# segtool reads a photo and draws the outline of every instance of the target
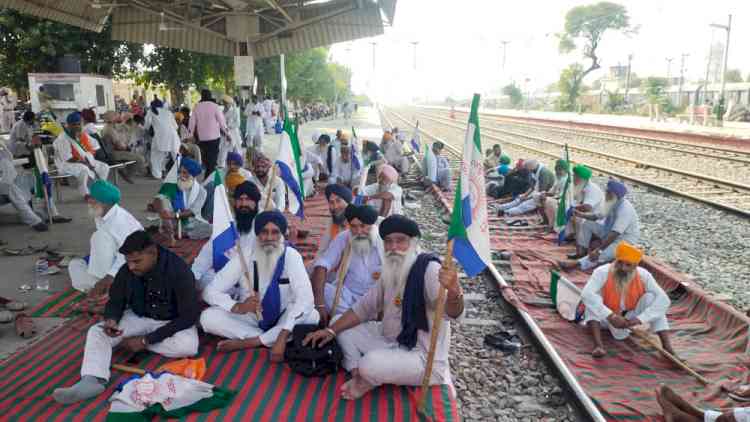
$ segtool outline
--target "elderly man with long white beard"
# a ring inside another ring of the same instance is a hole
[[[81,114],[76,111],[69,114],[66,119],[66,127],[53,142],[54,152],[54,161],[58,170],[63,173],[73,175],[77,180],[79,193],[85,197],[89,192],[89,182],[98,178],[106,181],[110,170],[108,165],[94,158],[92,149],[86,134],[82,133],[81,122]]]
[[[202,313],[200,320],[205,332],[226,338],[218,343],[218,350],[227,351],[263,347],[271,347],[271,361],[283,362],[287,340],[296,324],[318,324],[319,315],[314,308],[314,300],[311,284],[301,256],[294,248],[285,245],[287,222],[282,213],[276,210],[262,212],[256,216],[253,224],[256,237],[256,247],[251,251],[243,250],[246,256],[235,255],[216,276],[203,292],[203,299],[211,306]],[[244,265],[241,260],[247,265],[250,280],[246,279]],[[235,300],[229,292],[238,292]],[[234,288],[239,283],[239,289]]]
[[[380,277],[384,252],[382,242],[378,235],[377,226],[378,215],[374,208],[367,205],[358,206],[351,204],[345,208],[345,217],[349,224],[348,230],[341,232],[315,262],[312,277],[312,282],[316,308],[320,314],[323,326],[327,326],[331,317],[343,313],[350,308],[375,285]],[[338,277],[344,277],[336,309],[333,309],[337,286]],[[345,274],[340,274],[346,264]],[[348,257],[344,265],[344,256]]]
[[[236,186],[233,192],[234,204],[234,212],[236,223],[236,227],[239,234],[239,242],[244,251],[248,251],[254,249],[255,239],[255,234],[253,231],[253,220],[258,212],[258,208],[261,197],[260,191],[253,183],[246,181]],[[217,260],[221,261],[225,261],[226,257],[215,257],[213,250],[213,242],[209,241],[204,244],[192,265],[191,269],[195,277],[197,285],[197,289],[201,291],[214,280],[216,273],[214,269],[218,265]]]
[[[401,140],[394,138],[391,132],[386,131],[383,135],[380,147],[388,164],[395,168],[400,173],[408,172],[409,166],[408,158],[403,155],[403,145]]]
[[[606,353],[601,334],[601,328],[608,328],[615,340],[623,340],[629,336],[632,328],[647,329],[657,334],[665,350],[676,357],[668,335],[669,326],[666,315],[671,300],[648,271],[638,266],[643,256],[643,252],[627,242],[620,242],[615,251],[615,263],[602,265],[595,270],[582,291],[582,299],[585,309],[584,320],[594,339],[595,347],[592,353],[594,357],[603,357]]]
[[[349,143],[348,137],[344,134],[341,139],[339,161],[335,164],[333,173],[329,182],[341,184],[351,188],[357,185],[360,181],[362,168],[357,169],[352,162],[352,156],[353,152],[352,147]]]
[[[75,258],[70,261],[68,268],[73,287],[78,290],[89,293],[86,305],[91,312],[101,311],[108,298],[108,290],[118,271],[125,262],[125,258],[118,250],[129,235],[136,231],[143,230],[142,225],[126,210],[118,205],[121,197],[119,189],[115,186],[105,181],[97,181],[91,187],[91,193],[87,198],[89,214],[95,221],[96,229],[90,240],[90,255],[84,258]]]
[[[168,236],[174,236],[177,231],[175,227],[179,218],[185,235],[191,238],[204,238],[210,235],[210,225],[201,217],[201,211],[206,200],[207,193],[204,187],[194,179],[202,172],[201,164],[189,158],[181,158],[178,171],[177,186],[173,186],[171,182],[164,183],[151,204],[154,210],[161,218],[162,231]]]
[[[394,214],[401,214],[402,208],[402,188],[397,184],[398,178],[398,173],[392,166],[385,164],[380,169],[378,176],[378,183],[372,184],[364,187],[362,194],[364,202],[372,206],[378,211],[380,216],[384,218]]]
[[[460,318],[464,312],[463,294],[455,270],[442,267],[437,255],[421,253],[418,246],[420,232],[417,223],[401,215],[392,215],[380,223],[379,233],[384,242],[385,260],[379,282],[328,328],[324,328],[308,335],[303,344],[321,345],[337,338],[344,355],[343,365],[354,376],[342,386],[341,394],[344,399],[357,399],[377,386],[388,384],[417,386],[422,383],[430,342],[434,310],[441,287],[448,290],[443,321],[438,332],[433,369],[430,375],[430,384],[452,384],[449,363],[451,321]]]
[[[318,249],[318,255],[323,254],[332,240],[337,237],[340,233],[347,229],[347,220],[345,215],[345,211],[348,205],[351,204],[353,197],[351,190],[345,186],[337,184],[326,185],[325,192],[325,196],[328,203],[328,207],[331,215],[331,219],[328,223],[326,228],[321,237]]]
[[[586,251],[587,255],[577,261],[565,262],[561,267],[572,268],[578,266],[585,271],[613,260],[615,255],[615,250],[620,242],[627,242],[633,244],[637,244],[639,240],[639,221],[637,213],[633,205],[625,197],[627,189],[623,183],[610,179],[607,185],[603,214],[577,211],[573,214],[584,220],[577,237],[577,246]],[[591,241],[595,237],[601,241],[598,247],[590,248]],[[598,222],[602,217],[605,219],[603,224]]]

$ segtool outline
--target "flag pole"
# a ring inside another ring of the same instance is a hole
[[[340,298],[344,280],[349,267],[352,245],[351,243],[352,241],[350,236],[339,267],[337,275],[337,285],[331,311],[332,314],[335,314]],[[329,323],[330,325],[330,318]]]
[[[271,174],[268,181],[268,185],[266,188],[266,192],[265,203],[263,207],[263,211],[268,211],[272,210],[272,205],[271,207],[272,202],[271,198],[273,191],[273,183],[276,178],[277,169],[277,165],[274,161],[272,169]],[[275,205],[280,206],[280,203]]]
[[[418,407],[419,413],[426,414],[426,399],[428,395],[428,390],[432,372],[436,350],[436,345],[442,322],[446,297],[446,289],[440,284],[433,319],[433,324],[431,330],[431,336],[427,359],[422,381],[422,393],[419,402]],[[448,241],[445,258],[442,265],[443,269],[450,270],[454,269],[453,250],[453,239]]]
[[[42,189],[45,202],[45,207],[47,211],[48,218],[50,226],[53,224],[53,217],[51,213],[51,205],[49,196],[49,192],[47,190],[47,186],[44,182],[43,173],[37,160],[44,160],[45,165],[47,162],[47,157],[44,152],[41,148],[34,149],[34,155],[36,167],[39,179],[39,183],[34,185],[41,185],[40,188]]]

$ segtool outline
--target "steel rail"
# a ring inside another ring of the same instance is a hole
[[[564,362],[552,344],[546,337],[534,319],[525,311],[511,306],[518,313],[522,320],[562,377],[579,402],[582,407],[593,421],[598,422],[606,422],[605,418]],[[495,287],[499,290],[510,287],[496,268],[493,263],[489,263],[488,269],[496,285]],[[461,154],[459,150],[442,139],[432,134],[420,127],[420,133],[432,139],[441,141],[444,145],[448,146],[452,153],[461,158]],[[449,203],[439,191],[440,200],[446,211],[451,212]],[[392,114],[412,127],[417,126],[391,110]],[[381,111],[381,116],[387,123],[387,127],[393,127],[390,120],[386,115],[386,111]]]
[[[663,184],[649,181],[610,169],[588,163],[584,163],[589,167],[602,173],[607,174],[661,191],[691,199],[744,217],[750,217],[750,210],[723,203],[672,188]],[[615,161],[628,162],[638,167],[651,168],[712,183],[730,191],[739,189],[746,192],[750,191],[750,186],[739,183],[723,181],[709,176],[704,176],[681,170],[672,168],[620,157],[580,147],[569,146],[569,150],[576,150]],[[558,159],[559,155],[523,144],[500,138],[487,133],[487,131],[504,132],[490,128],[483,128],[483,137],[503,142],[538,154]],[[566,144],[512,132],[506,132],[508,134],[528,139],[545,144],[553,144],[561,148]],[[449,127],[459,130],[466,129],[451,123],[446,123],[429,116],[423,116],[428,119]],[[394,111],[389,111],[412,127],[412,123]],[[580,162],[582,160],[571,160]],[[739,197],[749,194],[745,193]]]

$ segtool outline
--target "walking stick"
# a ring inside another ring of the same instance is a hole
[[[175,214],[177,222],[177,239],[180,240],[182,239],[182,226],[181,222],[180,213],[178,210]]]
[[[123,372],[137,374],[141,375],[145,375],[146,371],[140,368],[125,365],[119,364],[112,364],[112,369],[114,369]]]
[[[709,380],[699,374],[679,359],[664,349],[646,333],[639,330],[630,330],[637,337],[647,342],[669,360],[687,372],[692,376],[705,385],[712,384]]]
[[[42,175],[43,173],[39,163],[42,162],[44,163],[46,169],[47,158],[41,148],[35,148],[34,151],[34,156],[36,164],[36,169],[40,179],[42,179]],[[42,182],[41,187],[45,201],[45,207],[47,211],[48,218],[50,226],[53,224],[53,217],[51,213],[51,205],[47,188]]]
[[[446,289],[440,284],[433,319],[433,324],[431,330],[430,344],[422,382],[422,394],[419,401],[418,410],[420,413],[425,414],[426,401],[436,350],[436,345],[443,317],[446,295]],[[453,240],[449,240],[447,245],[446,254],[442,265],[444,269],[450,270],[454,268],[454,263],[452,255],[453,247]]]
[[[265,212],[266,211],[270,211],[272,208],[271,204],[272,204],[271,198],[273,191],[273,186],[276,176],[277,170],[277,166],[274,162],[271,174],[268,181],[268,185],[266,188],[266,200],[263,208]],[[276,204],[277,206],[281,206],[281,204]]]
[[[347,247],[344,252],[338,271],[337,278],[337,285],[331,311],[334,315],[340,300],[341,293],[343,286],[343,282],[348,271],[352,246],[351,243],[352,241],[350,237]],[[330,319],[329,322],[330,325]]]

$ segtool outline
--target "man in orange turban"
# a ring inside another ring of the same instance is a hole
[[[643,257],[643,251],[624,241],[618,244],[615,253],[615,262],[597,267],[582,291],[582,301],[585,306],[584,318],[586,325],[591,331],[595,345],[592,355],[597,358],[605,356],[606,352],[601,335],[601,327],[607,328],[616,340],[623,340],[629,336],[631,328],[635,327],[657,333],[665,350],[675,355],[668,336],[669,325],[666,316],[671,300],[648,271],[638,265]]]

